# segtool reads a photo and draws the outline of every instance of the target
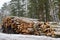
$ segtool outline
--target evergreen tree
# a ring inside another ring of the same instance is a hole
[[[58,0],[59,11],[58,14],[60,20],[60,0]]]
[[[10,3],[11,7],[11,15],[18,16],[24,16],[23,13],[24,13],[24,9],[23,8],[22,9],[23,5],[21,5],[21,0],[11,0],[11,5]]]
[[[50,21],[50,12],[49,7],[50,9],[49,5],[50,7],[49,2],[49,0],[45,0],[45,11],[46,17],[46,21]]]
[[[29,12],[29,16],[32,18],[37,18],[43,21],[48,20],[46,21],[50,21],[49,17],[50,19],[50,15],[48,14],[50,14],[49,9],[49,0],[29,0],[29,7],[28,5]]]

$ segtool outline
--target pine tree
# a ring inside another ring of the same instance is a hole
[[[60,20],[60,0],[58,0],[59,11],[58,14]]]
[[[29,3],[30,3],[28,7],[29,11],[29,16],[32,18],[37,18],[43,21],[50,21],[50,17],[49,13],[50,15],[49,8],[49,0],[30,0]]]
[[[50,12],[49,7],[50,9],[49,5],[50,7],[49,2],[49,0],[45,0],[45,11],[46,17],[46,21],[50,21]]]
[[[11,7],[11,15],[16,16],[24,16],[23,13],[24,13],[24,9],[22,8],[23,6],[21,4],[21,0],[11,0],[11,5],[10,3]]]

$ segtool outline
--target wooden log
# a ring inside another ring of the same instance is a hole
[[[44,23],[40,23],[39,21],[33,21],[32,19],[21,17],[9,17],[11,16],[4,18],[6,20],[3,20],[3,24],[2,28],[4,25],[4,31],[8,32],[11,31],[12,32],[13,30],[13,33],[24,34],[28,34],[33,35],[31,34],[36,35],[40,35],[41,33],[45,33],[45,35],[49,35],[53,36],[54,34],[54,29],[53,31],[48,22]],[[7,29],[11,28],[10,29],[10,30]]]

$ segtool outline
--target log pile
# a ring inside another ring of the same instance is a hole
[[[43,33],[48,36],[54,36],[54,31],[46,21],[46,23],[42,23],[38,22],[36,23],[31,20],[30,20],[26,18],[27,19],[20,17],[22,18],[16,17],[9,17],[11,16],[4,18],[3,21],[2,28],[4,33],[11,33],[18,34],[22,34],[35,35],[41,35],[41,33]]]

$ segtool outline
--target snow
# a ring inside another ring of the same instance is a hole
[[[55,38],[44,36],[37,36],[31,35],[27,35],[15,34],[8,34],[0,33],[0,40],[60,40],[60,38]]]

